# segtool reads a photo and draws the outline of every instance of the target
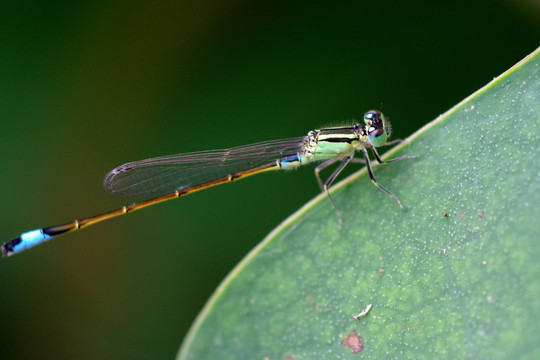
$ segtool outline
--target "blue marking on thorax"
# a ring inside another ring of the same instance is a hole
[[[43,229],[38,229],[36,230],[29,231],[20,235],[21,242],[13,247],[13,252],[16,253],[20,252],[37,245],[45,241],[49,240],[54,237],[43,233]]]

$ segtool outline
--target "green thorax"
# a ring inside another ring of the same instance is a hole
[[[369,146],[367,134],[363,125],[357,124],[350,127],[337,127],[311,131],[308,135],[307,143],[304,149],[304,156],[310,161],[324,160],[337,157],[344,157],[351,156],[355,151]]]

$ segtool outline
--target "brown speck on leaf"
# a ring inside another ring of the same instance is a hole
[[[445,211],[443,216],[445,217],[448,217],[448,213],[446,212]]]
[[[315,307],[317,307],[317,304],[311,296],[312,295],[307,294],[309,295],[306,295],[306,299]]]
[[[460,215],[460,220],[463,220],[465,216],[462,212]]]
[[[354,329],[353,331],[349,333],[348,337],[341,342],[342,345],[349,347],[352,349],[352,353],[356,354],[357,353],[361,352],[363,349],[363,341],[361,337],[357,335],[356,331]]]
[[[284,360],[293,360],[293,357],[289,356],[287,356],[287,358],[286,356]]]
[[[479,214],[479,218],[482,219],[484,218],[484,212],[480,212]]]

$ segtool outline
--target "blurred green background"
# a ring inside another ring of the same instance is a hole
[[[309,129],[359,120],[366,110],[381,108],[392,120],[395,138],[405,137],[516,63],[540,44],[540,9],[534,1],[457,1],[436,5],[431,1],[335,3],[317,6],[308,1],[230,1],[224,2],[55,1],[43,2],[3,1],[0,13],[0,116],[3,175],[0,179],[3,236],[6,241],[27,230],[61,223],[113,209],[132,201],[107,196],[100,187],[103,176],[112,168],[126,162],[161,155],[234,146],[266,140],[305,135]],[[173,358],[192,321],[214,289],[235,264],[277,224],[319,192],[312,167],[288,173],[270,173],[207,190],[74,233],[17,256],[0,260],[0,292],[2,300],[0,339],[3,359],[108,359],[119,358],[140,359]]]

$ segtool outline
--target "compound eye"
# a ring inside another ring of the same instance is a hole
[[[384,129],[379,127],[375,127],[371,126],[368,130],[368,136],[371,138],[378,138],[385,135],[385,133]]]
[[[388,136],[386,132],[383,127],[378,127],[370,126],[368,129],[368,140],[371,145],[375,147],[383,146],[387,141]]]
[[[385,123],[383,116],[381,112],[376,110],[371,110],[364,115],[364,119],[366,123],[367,127],[368,140],[371,145],[375,147],[382,146],[386,143],[388,137],[388,133],[386,132]]]
[[[366,112],[364,116],[364,120],[365,122],[368,126],[374,123],[380,122],[381,121],[381,117],[382,115],[380,111],[376,110],[372,110],[367,112]]]

